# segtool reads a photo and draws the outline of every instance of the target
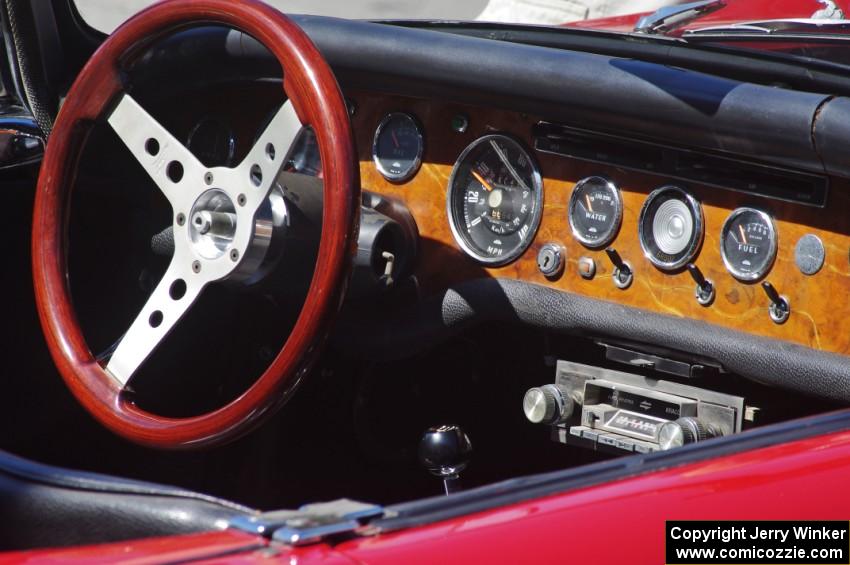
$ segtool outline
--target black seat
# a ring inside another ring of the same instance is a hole
[[[0,550],[25,549],[102,543],[147,537],[173,535],[221,529],[234,517],[253,513],[251,509],[238,504],[178,488],[43,465],[0,451]]]

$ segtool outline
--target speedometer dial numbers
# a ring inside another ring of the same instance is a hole
[[[454,167],[449,183],[447,204],[450,227],[457,243],[468,255],[480,262],[494,266],[503,265],[515,259],[528,248],[539,226],[542,207],[542,178],[531,156],[515,139],[502,135],[494,134],[479,138],[464,150]]]
[[[647,198],[641,210],[639,221],[639,239],[644,254],[655,266],[662,270],[673,271],[683,267],[694,259],[702,242],[703,236],[703,214],[699,202],[681,188],[674,186],[664,186],[652,192]]]
[[[771,267],[776,256],[777,246],[777,235],[773,221],[768,214],[753,208],[744,207],[734,210],[726,220],[721,231],[721,254],[726,268],[737,279],[743,281],[754,281],[763,277]]]
[[[569,204],[568,215],[571,230],[575,238],[584,245],[590,248],[599,248],[607,245],[614,239],[620,226],[622,218],[622,203],[619,189],[614,183],[602,177],[592,176],[581,180],[574,186]]]

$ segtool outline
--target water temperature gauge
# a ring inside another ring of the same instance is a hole
[[[623,208],[619,189],[613,182],[598,176],[592,176],[581,180],[575,185],[569,202],[568,215],[570,226],[574,237],[585,246],[592,248],[597,248],[605,246],[613,240],[621,224]]]
[[[772,218],[764,212],[753,208],[744,207],[734,210],[724,223],[721,233],[721,253],[725,266],[736,279],[743,281],[754,281],[763,277],[771,267],[776,256],[777,248],[777,234]]]

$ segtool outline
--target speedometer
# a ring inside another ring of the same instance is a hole
[[[539,226],[542,208],[542,178],[532,156],[513,138],[498,134],[480,137],[467,147],[456,162],[449,181],[447,209],[451,229],[458,244],[468,255],[480,262],[491,265],[503,265],[515,259],[528,248]]]

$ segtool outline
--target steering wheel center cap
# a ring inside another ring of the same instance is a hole
[[[210,189],[202,194],[195,202],[189,217],[189,233],[193,248],[203,258],[212,260],[216,259],[225,253],[234,240],[237,224],[237,218],[234,203],[224,191],[217,189]]]

